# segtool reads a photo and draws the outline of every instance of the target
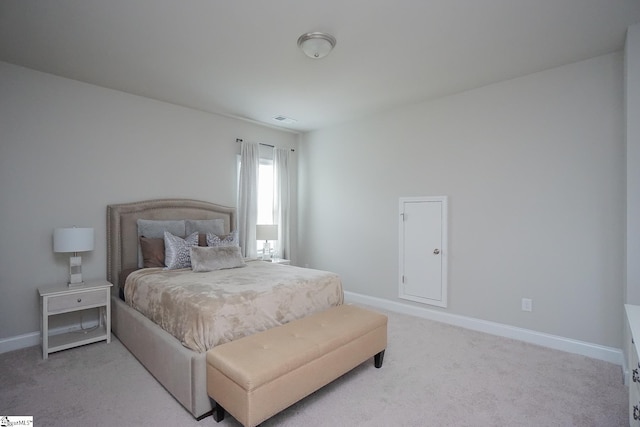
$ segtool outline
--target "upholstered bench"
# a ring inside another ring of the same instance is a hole
[[[344,374],[373,356],[376,368],[381,368],[387,341],[387,316],[352,305],[341,305],[257,334],[215,347],[207,352],[207,390],[214,407],[214,419],[219,422],[224,418],[225,409],[246,427],[255,426]]]

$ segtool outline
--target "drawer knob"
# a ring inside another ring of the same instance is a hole
[[[79,303],[83,300],[80,298],[78,298],[77,301]]]

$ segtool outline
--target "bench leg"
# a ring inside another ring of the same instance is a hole
[[[213,417],[216,422],[219,422],[223,420],[225,416],[225,409],[219,404],[212,399],[210,398],[213,408]]]
[[[376,368],[380,368],[382,366],[385,350],[382,350],[382,351],[375,355],[374,358],[374,364]]]

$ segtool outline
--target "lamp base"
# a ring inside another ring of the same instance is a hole
[[[70,287],[83,286],[84,282],[82,278],[81,265],[81,256],[70,256],[70,280],[67,285]]]
[[[263,245],[262,261],[266,261],[271,259],[271,250],[269,242],[266,239]]]

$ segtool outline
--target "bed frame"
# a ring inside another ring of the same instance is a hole
[[[161,199],[107,206],[107,278],[112,284],[112,331],[125,346],[146,368],[195,418],[200,419],[210,414],[212,410],[206,387],[206,353],[195,352],[183,346],[178,340],[122,301],[119,296],[119,285],[120,273],[124,270],[138,267],[138,250],[137,219],[167,220],[176,219],[223,219],[225,224],[225,232],[229,232],[236,227],[236,209],[202,201],[187,199]]]

